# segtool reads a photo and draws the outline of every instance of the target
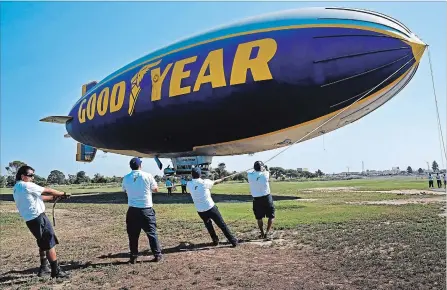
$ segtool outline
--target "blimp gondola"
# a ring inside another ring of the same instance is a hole
[[[175,174],[188,174],[193,166],[201,166],[206,172],[214,156],[249,154],[283,147],[298,141],[302,142],[350,124],[379,108],[405,87],[415,74],[426,45],[402,23],[386,15],[367,10],[335,8],[309,8],[284,11],[247,19],[181,40],[148,54],[117,70],[99,82],[93,81],[83,86],[82,95],[66,116],[50,116],[40,121],[65,124],[68,135],[78,142],[76,161],[92,162],[97,150],[131,156],[155,158],[160,170],[163,166],[158,158],[171,158]],[[319,130],[308,134],[320,126]]]

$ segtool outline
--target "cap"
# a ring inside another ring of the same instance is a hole
[[[261,167],[265,165],[264,164],[262,161],[256,161],[254,164],[254,169],[257,171],[261,171]]]
[[[132,158],[130,162],[130,167],[134,169],[134,168],[138,168],[141,164],[142,163],[141,159],[140,159],[136,157],[134,158]]]
[[[200,177],[201,173],[201,171],[200,167],[195,167],[193,168],[192,168],[191,172],[192,176],[197,178]]]

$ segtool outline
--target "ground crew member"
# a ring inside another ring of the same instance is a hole
[[[141,165],[142,161],[138,158],[133,158],[130,162],[131,172],[123,177],[122,186],[128,197],[128,206],[129,206],[126,217],[126,223],[130,252],[130,263],[134,264],[138,257],[138,245],[141,228],[146,233],[152,253],[154,256],[153,262],[158,262],[162,260],[161,249],[158,240],[156,228],[156,214],[153,208],[152,197],[152,192],[158,192],[158,186],[155,180],[151,174],[141,170]]]
[[[172,190],[173,184],[169,178],[167,178],[166,181],[165,185],[166,185],[168,191],[168,195],[170,195],[171,194],[172,196]]]
[[[16,175],[16,182],[13,189],[13,196],[15,203],[20,215],[25,221],[28,228],[35,238],[39,248],[40,260],[41,264],[39,269],[38,276],[51,273],[51,278],[68,278],[69,274],[61,270],[57,260],[55,246],[59,243],[50,221],[46,215],[44,201],[51,201],[58,197],[61,198],[69,198],[69,194],[49,188],[45,188],[38,185],[33,182],[35,170],[31,167],[26,165],[20,167]],[[52,196],[46,195],[42,194],[49,194]]]
[[[444,182],[444,188],[446,188],[446,184],[447,180],[446,178],[446,174],[444,172],[443,176]]]
[[[258,223],[259,228],[261,233],[260,238],[267,238],[273,223],[275,216],[275,209],[272,196],[270,193],[269,180],[269,173],[268,169],[264,165],[262,161],[256,161],[254,164],[254,171],[248,174],[248,180],[250,188],[251,193],[253,197],[253,211]],[[264,216],[268,218],[268,222],[266,231],[264,234],[263,225],[263,220]]]
[[[441,178],[438,172],[437,175],[438,176],[436,176],[438,188],[441,188],[442,186]]]
[[[222,179],[213,181],[209,179],[201,179],[201,169],[195,166],[192,170],[192,180],[187,182],[187,188],[190,193],[197,211],[210,235],[214,245],[217,246],[219,243],[219,239],[213,227],[212,220],[221,229],[227,239],[232,245],[234,247],[236,247],[238,243],[237,239],[233,236],[222,217],[217,206],[215,204],[211,196],[210,190],[213,185],[223,181]]]
[[[182,194],[185,193],[187,194],[186,186],[187,182],[185,177],[183,176],[182,175],[181,182]]]
[[[430,172],[429,174],[429,188],[433,188],[434,187],[433,184],[433,178]]]

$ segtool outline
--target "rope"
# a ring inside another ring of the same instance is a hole
[[[417,56],[414,56],[407,62],[392,74],[385,79],[377,85],[368,91],[351,104],[343,109],[325,122],[314,129],[298,140],[293,143],[289,145],[284,149],[263,163],[265,164],[270,161],[272,160],[284,152],[289,149],[295,144],[300,142],[311,134],[319,129],[331,121],[339,115],[345,111],[358,102],[385,82],[401,70],[409,63],[418,56],[422,54],[425,50],[421,50]],[[240,172],[232,174],[221,179],[223,180],[242,173],[248,171],[252,169],[252,167],[250,167],[250,168]]]
[[[53,219],[53,226],[56,227],[55,212],[55,207],[57,203],[60,199],[60,197],[57,197],[54,199],[52,211]]]
[[[433,89],[435,101],[437,115],[438,127],[438,131],[440,139],[440,147],[442,146],[441,153],[441,155],[443,150],[444,154],[444,158],[441,158],[442,163],[444,168],[444,159],[445,157],[447,161],[447,156],[445,147],[444,143],[444,139],[442,131],[442,129],[440,121],[438,105],[437,101],[437,97],[435,89],[434,76],[431,59],[430,49],[428,47],[428,55],[430,67],[431,76]],[[441,144],[442,141],[442,145]]]

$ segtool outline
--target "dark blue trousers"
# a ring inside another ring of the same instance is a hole
[[[156,228],[156,221],[155,210],[152,208],[141,208],[129,207],[126,217],[126,223],[128,236],[129,240],[129,244],[131,255],[138,255],[138,246],[139,236],[142,229],[146,234],[149,240],[149,244],[152,252],[154,256],[161,255],[161,249],[159,244],[158,239]]]
[[[237,243],[237,239],[233,236],[222,217],[217,207],[218,206],[213,206],[210,210],[203,212],[198,212],[199,215],[202,219],[213,241],[217,241],[219,240],[213,226],[212,221],[220,228],[229,242],[233,244]]]

